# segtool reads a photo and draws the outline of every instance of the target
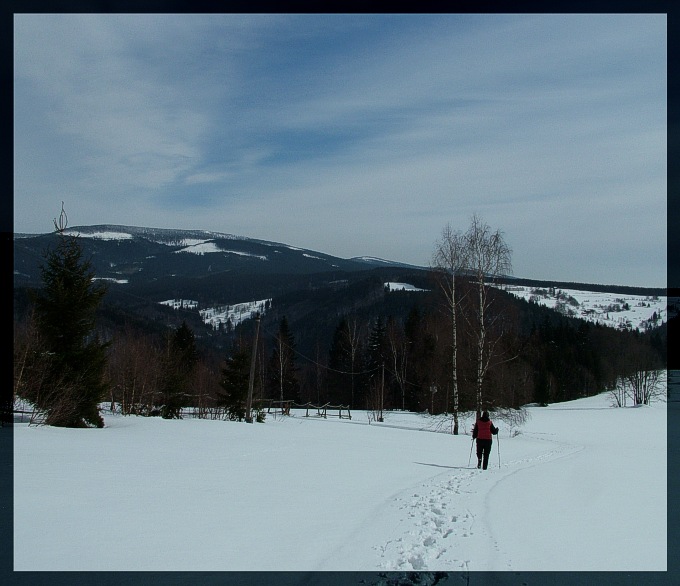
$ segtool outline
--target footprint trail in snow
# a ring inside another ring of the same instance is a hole
[[[473,536],[474,516],[468,508],[470,495],[469,486],[473,478],[479,471],[473,469],[430,484],[425,484],[407,496],[396,497],[394,504],[403,514],[402,520],[409,528],[402,535],[374,548],[380,553],[380,569],[396,571],[405,570],[421,570],[437,568],[465,569],[468,560],[460,558],[460,540]]]
[[[506,570],[512,568],[512,563],[507,557],[492,534],[487,516],[487,501],[489,493],[505,478],[522,470],[578,452],[583,447],[565,444],[548,438],[542,438],[547,449],[528,457],[510,460],[500,469],[492,465],[485,471],[474,468],[458,470],[440,475],[412,490],[398,495],[391,506],[399,508],[402,532],[389,541],[373,547],[379,556],[378,567],[383,570],[400,571],[448,570],[453,571],[480,569]]]

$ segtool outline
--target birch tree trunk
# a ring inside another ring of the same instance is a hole
[[[447,307],[451,322],[451,371],[453,406],[453,434],[458,436],[459,428],[459,392],[457,370],[457,319],[456,276],[466,265],[466,252],[464,239],[459,232],[454,232],[449,223],[444,227],[440,240],[436,241],[433,259],[433,266],[439,276],[439,284],[445,296]]]
[[[483,409],[483,382],[489,367],[492,353],[487,335],[487,311],[489,307],[488,289],[487,284],[499,276],[510,274],[511,270],[511,251],[505,242],[501,231],[492,232],[490,227],[477,216],[473,214],[470,226],[465,236],[465,246],[467,253],[468,268],[474,272],[478,289],[477,326],[477,353],[476,408],[478,417]]]

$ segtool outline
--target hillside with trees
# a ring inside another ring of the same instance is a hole
[[[492,285],[509,277],[510,251],[499,233],[475,217],[467,233],[453,233],[448,226],[437,241],[431,270],[395,266],[300,275],[238,275],[238,287],[259,299],[271,292],[271,301],[261,318],[257,347],[253,349],[254,321],[249,318],[230,329],[206,326],[195,308],[172,309],[138,294],[122,293],[120,288],[109,287],[106,295],[98,293],[87,262],[82,267],[84,283],[92,287],[92,304],[78,306],[91,312],[85,323],[76,314],[59,324],[64,332],[82,322],[92,329],[68,335],[87,344],[73,354],[91,348],[103,373],[98,384],[89,386],[99,399],[109,401],[125,413],[181,417],[183,409],[192,408],[201,416],[244,419],[244,390],[255,351],[253,397],[255,406],[265,401],[344,405],[351,409],[400,409],[452,414],[483,409],[515,409],[529,403],[545,404],[588,396],[616,387],[617,381],[636,372],[666,368],[667,325],[642,332],[611,328],[561,314],[531,301],[522,300]],[[57,340],[49,341],[44,328],[44,302],[35,300],[34,288],[15,287],[14,332],[15,395],[46,411],[42,380],[56,381],[68,368],[28,357],[49,355]],[[55,279],[48,273],[38,295],[49,295]],[[390,290],[388,281],[413,284],[410,290]],[[162,296],[167,299],[183,292],[178,282]],[[217,296],[207,278],[206,298]],[[163,281],[155,280],[147,286],[159,289]],[[98,418],[93,414],[86,421],[97,426]],[[78,238],[64,236],[77,247]],[[477,237],[476,249],[469,244]]]

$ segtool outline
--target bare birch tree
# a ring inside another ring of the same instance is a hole
[[[284,316],[280,323],[271,360],[271,379],[272,385],[279,394],[279,399],[283,409],[283,404],[285,399],[297,401],[300,388],[299,382],[296,375],[295,356],[295,341],[288,324],[287,318]]]
[[[355,377],[356,365],[360,350],[362,335],[362,327],[357,317],[353,316],[347,320],[345,334],[349,352],[351,375],[351,398],[350,405],[353,409],[355,406]]]
[[[401,396],[401,409],[405,411],[406,393],[406,383],[408,356],[408,348],[409,342],[402,329],[398,327],[396,320],[391,317],[387,320],[386,329],[386,333],[389,357],[391,364],[391,371],[399,387]]]
[[[442,231],[441,238],[436,242],[432,262],[438,281],[446,300],[447,311],[451,320],[451,370],[453,409],[453,434],[458,436],[459,428],[458,414],[459,404],[459,395],[457,369],[457,311],[458,301],[456,297],[456,278],[466,266],[466,244],[462,234],[458,232],[454,232],[448,223]]]
[[[489,338],[488,334],[490,325],[487,318],[491,303],[487,283],[493,282],[498,276],[510,274],[512,270],[511,259],[511,250],[506,243],[500,231],[492,232],[491,228],[476,215],[472,216],[470,226],[464,237],[466,254],[466,264],[473,274],[478,289],[477,322],[476,334],[477,338],[476,399],[476,408],[479,416],[482,410],[482,385],[493,355],[494,346],[498,341]]]

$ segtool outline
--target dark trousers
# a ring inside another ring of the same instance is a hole
[[[483,469],[486,470],[488,465],[489,456],[491,452],[492,440],[490,439],[482,439],[476,438],[477,445],[477,449],[478,467],[480,462]]]

